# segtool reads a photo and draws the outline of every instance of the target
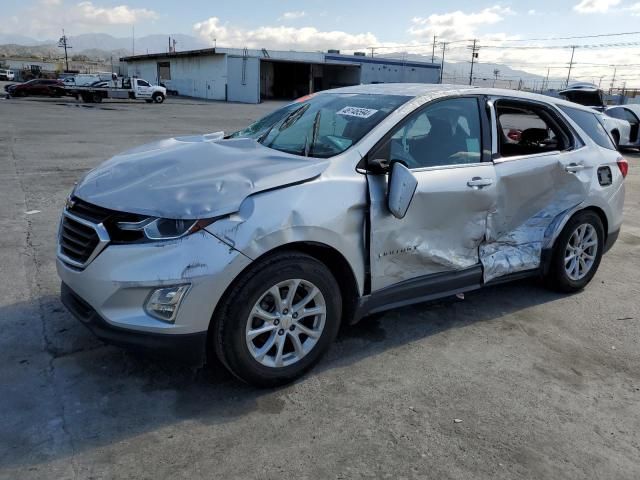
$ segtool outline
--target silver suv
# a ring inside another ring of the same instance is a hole
[[[202,361],[214,354],[239,378],[261,387],[287,383],[315,365],[334,339],[341,323],[353,323],[372,313],[477,289],[482,286],[528,276],[541,276],[551,287],[566,292],[581,290],[592,279],[604,254],[616,240],[621,226],[627,163],[617,152],[597,112],[559,99],[513,91],[440,85],[385,84],[341,88],[305,97],[276,111],[237,133],[172,138],[137,148],[114,157],[88,173],[70,195],[60,223],[57,268],[62,281],[62,299],[68,309],[100,337],[113,343],[142,346],[157,352],[179,352],[182,359]]]

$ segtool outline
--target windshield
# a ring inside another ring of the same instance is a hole
[[[393,111],[412,97],[389,95],[324,93],[305,97],[274,112],[252,124],[248,127],[232,134],[228,138],[253,138],[267,147],[293,154],[315,157],[326,158],[342,153],[359,140]]]

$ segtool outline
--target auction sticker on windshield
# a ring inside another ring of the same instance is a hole
[[[367,119],[379,111],[378,110],[351,106],[346,106],[336,113],[338,115],[350,116],[355,117]]]

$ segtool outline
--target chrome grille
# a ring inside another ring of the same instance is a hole
[[[77,268],[83,268],[91,262],[106,246],[109,242],[109,235],[103,223],[112,215],[112,211],[89,204],[78,199],[74,199],[69,202],[63,214],[60,225],[58,243],[58,255],[61,260],[70,265]]]
[[[96,230],[77,221],[70,217],[65,215],[62,221],[60,236],[60,249],[66,256],[76,262],[84,264],[89,258],[99,243],[100,240]]]

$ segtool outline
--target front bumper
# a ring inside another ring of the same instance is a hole
[[[172,335],[147,333],[113,326],[102,318],[90,305],[85,302],[66,284],[61,283],[61,300],[65,307],[93,333],[99,338],[107,343],[152,354],[167,359],[177,359],[182,363],[193,365],[201,365],[205,363],[206,357],[207,332]]]
[[[113,343],[126,344],[145,344],[150,347],[175,344],[177,348],[184,343],[190,345],[192,341],[198,345],[206,336],[215,307],[234,278],[250,263],[249,259],[204,230],[178,240],[145,244],[109,245],[85,269],[77,269],[57,258],[57,270],[63,284],[62,299],[67,308],[101,338]],[[162,321],[148,314],[144,306],[151,292],[158,288],[186,284],[190,285],[173,322]]]

